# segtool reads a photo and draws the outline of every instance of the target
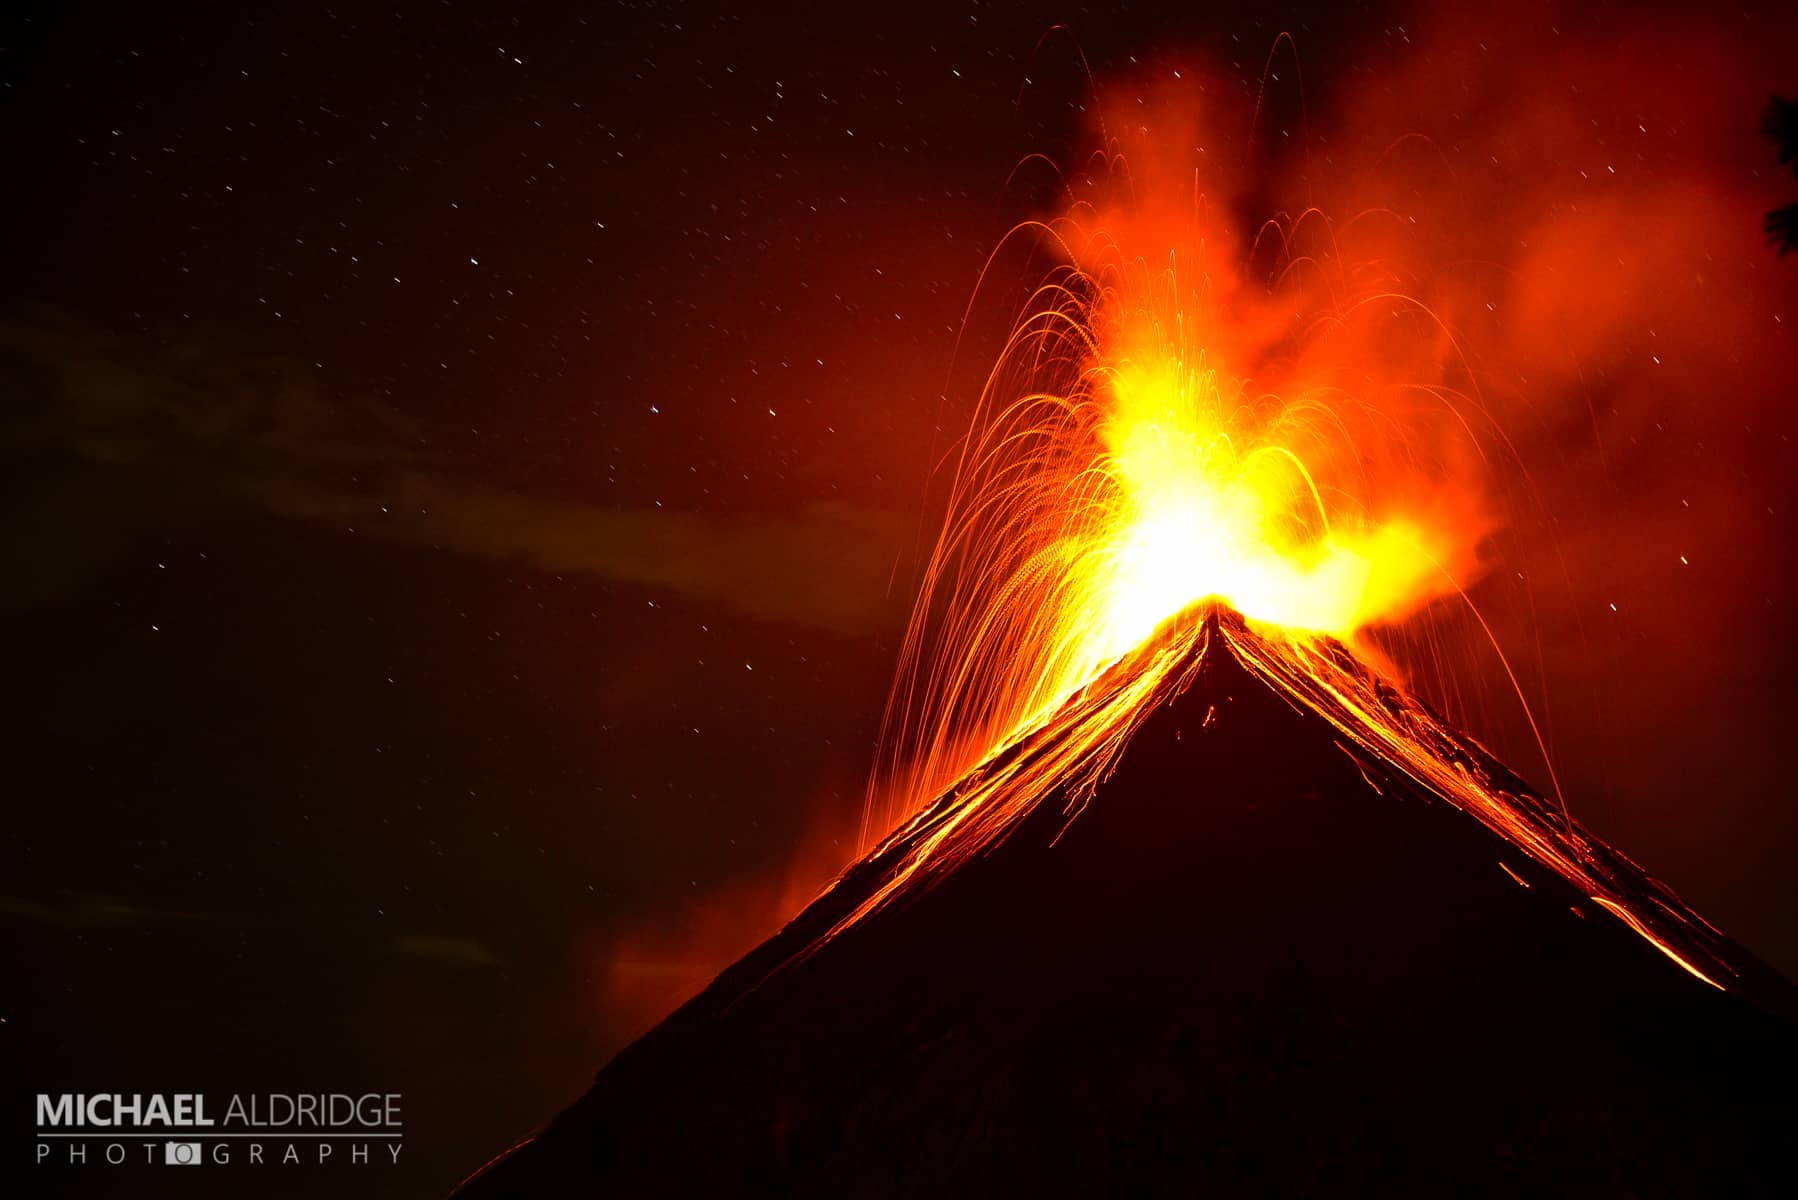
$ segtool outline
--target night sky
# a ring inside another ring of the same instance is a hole
[[[1271,83],[1265,126],[1229,145],[1245,210],[1289,205],[1287,143],[1309,145],[1308,172],[1368,173],[1394,138],[1426,131],[1460,185],[1516,195],[1503,214],[1465,209],[1463,235],[1489,233],[1495,276],[1540,279],[1535,228],[1576,230],[1569,266],[1600,298],[1530,318],[1586,340],[1524,388],[1536,398],[1514,430],[1531,492],[1528,518],[1493,535],[1483,609],[1547,716],[1556,768],[1574,813],[1774,966],[1798,974],[1798,826],[1788,748],[1798,711],[1790,601],[1798,264],[1763,244],[1757,214],[1798,196],[1756,125],[1770,90],[1798,91],[1798,38],[1769,11],[1533,10],[1502,33],[1512,53],[1469,88],[1439,86],[1488,45],[1469,20],[1336,6],[904,5],[890,10],[437,4],[331,8],[313,4],[10,8],[0,28],[0,155],[8,166],[0,349],[8,833],[0,847],[0,1070],[23,1157],[29,1092],[70,1090],[387,1090],[405,1093],[409,1157],[391,1173],[337,1185],[430,1196],[566,1104],[608,1056],[782,919],[853,856],[863,790],[920,558],[940,517],[932,471],[964,425],[991,338],[960,321],[988,252],[1044,196],[1012,171],[1025,154],[1077,152],[1090,97],[1065,20],[1113,106],[1143,73],[1190,60],[1236,106],[1253,99],[1278,32],[1296,35],[1305,92]],[[1480,698],[1455,714],[1532,778],[1541,763],[1514,710]],[[123,1185],[99,1176],[62,1180],[81,1195]],[[263,1184],[315,1195],[319,1176]]]

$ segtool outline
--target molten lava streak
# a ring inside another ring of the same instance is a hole
[[[1308,255],[1302,280],[1292,259],[1270,289],[1234,281],[1217,234],[1197,227],[1200,204],[1167,221],[1076,206],[1067,218],[1018,226],[1011,237],[1045,244],[1059,261],[1025,306],[986,382],[955,470],[944,531],[928,564],[883,731],[883,773],[870,795],[863,836],[896,827],[871,855],[885,879],[837,928],[841,930],[983,851],[1043,802],[1078,816],[1145,715],[1180,692],[1217,641],[1294,704],[1323,716],[1376,790],[1397,778],[1457,806],[1537,859],[1708,984],[1730,969],[1710,949],[1716,935],[1626,860],[1586,837],[1573,821],[1343,647],[1380,658],[1358,634],[1461,591],[1477,571],[1476,545],[1491,527],[1482,493],[1484,442],[1503,443],[1487,422],[1454,340],[1389,277]],[[1422,358],[1390,353],[1393,331],[1434,340]],[[1230,374],[1233,349],[1261,378]],[[1297,225],[1275,229],[1290,247]]]
[[[1179,221],[1148,224],[1158,255],[1131,254],[1095,210],[1078,210],[1053,224],[1025,223],[1012,236],[1044,238],[1064,261],[1034,293],[989,377],[960,455],[945,531],[932,556],[904,649],[885,739],[895,783],[884,806],[871,803],[865,835],[887,827],[1024,731],[1185,607],[1213,596],[1263,628],[1297,639],[1326,634],[1345,639],[1459,589],[1475,569],[1474,548],[1489,526],[1479,491],[1478,403],[1445,380],[1391,382],[1369,339],[1351,343],[1340,278],[1282,294],[1287,346],[1277,355],[1255,346],[1255,355],[1283,386],[1277,393],[1228,375],[1220,346],[1266,336],[1220,300],[1220,286],[1203,235]],[[1361,313],[1377,305],[1414,313],[1421,306],[1377,285],[1351,307]],[[1144,222],[1119,218],[1117,229],[1140,231]]]

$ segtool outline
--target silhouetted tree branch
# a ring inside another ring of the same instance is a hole
[[[1794,173],[1798,177],[1798,100],[1789,101],[1773,94],[1761,117],[1762,132],[1779,147],[1779,163],[1792,165]],[[1798,203],[1769,211],[1764,217],[1764,228],[1769,243],[1777,247],[1781,257],[1798,247]]]
[[[1764,226],[1769,243],[1776,246],[1782,257],[1788,252],[1798,248],[1798,204],[1791,204],[1768,212],[1765,217]]]
[[[1789,163],[1793,165],[1794,173],[1798,177],[1798,101],[1789,101],[1775,95],[1770,97],[1768,105],[1763,113],[1761,126],[1763,133],[1780,147],[1779,162],[1783,165]]]

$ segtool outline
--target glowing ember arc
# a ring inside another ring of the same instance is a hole
[[[1382,344],[1345,345],[1348,317],[1332,285],[1290,335],[1289,363],[1252,344],[1268,317],[1221,303],[1229,272],[1188,218],[1153,222],[1079,206],[1065,219],[1017,226],[1008,240],[1043,241],[1062,261],[1026,304],[985,384],[951,484],[945,528],[926,568],[883,733],[888,795],[869,806],[864,844],[1028,727],[1188,605],[1213,596],[1260,624],[1344,638],[1459,590],[1474,571],[1474,547],[1486,530],[1478,473],[1461,468],[1483,455],[1449,378],[1396,375]],[[1225,373],[1234,343],[1239,357],[1261,362],[1271,389]],[[1147,238],[1155,248],[1132,254],[1125,241]],[[1388,280],[1370,294],[1391,299]]]
[[[833,935],[982,852],[1053,796],[1073,820],[1150,710],[1178,695],[1209,653],[1228,652],[1288,702],[1327,720],[1371,787],[1394,775],[1460,808],[1614,914],[1697,978],[1721,987],[1695,960],[1727,973],[1712,933],[1680,905],[1652,910],[1632,899],[1657,887],[1622,857],[1595,849],[1559,804],[1558,814],[1442,722],[1357,662],[1339,641],[1464,589],[1486,527],[1479,474],[1458,468],[1484,459],[1448,367],[1462,356],[1430,349],[1438,377],[1397,377],[1389,336],[1345,346],[1338,335],[1369,297],[1402,300],[1385,280],[1364,281],[1357,300],[1345,267],[1310,313],[1286,311],[1283,360],[1242,332],[1265,323],[1265,312],[1245,318],[1218,298],[1227,291],[1253,310],[1253,291],[1221,283],[1204,234],[1185,219],[1157,223],[1077,205],[1068,218],[1016,227],[1013,236],[1042,236],[1063,260],[1025,306],[985,384],[952,481],[946,526],[927,566],[883,730],[884,775],[870,791],[863,836],[898,825],[868,858],[882,878],[830,931]],[[1233,345],[1279,378],[1282,388],[1258,391],[1223,370]],[[1154,260],[1123,245],[1146,229],[1155,239]],[[1178,616],[1205,601],[1210,620]],[[1247,619],[1218,623],[1220,606]]]

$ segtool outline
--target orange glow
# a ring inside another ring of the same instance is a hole
[[[1427,546],[1465,536],[1452,529],[1427,530],[1426,514],[1370,520],[1359,497],[1344,493],[1332,504],[1296,448],[1304,431],[1293,428],[1310,414],[1282,409],[1262,421],[1238,414],[1234,428],[1214,375],[1190,365],[1189,348],[1150,343],[1107,370],[1108,406],[1098,429],[1117,494],[1116,507],[1091,535],[1096,548],[1097,627],[1091,634],[1094,658],[1108,662],[1143,640],[1162,621],[1205,596],[1216,596],[1253,621],[1347,638],[1372,620],[1387,619],[1455,587]]]
[[[1715,988],[1723,990],[1721,986],[1694,965],[1648,928],[1643,921],[1620,904],[1603,896],[1594,895],[1592,899],[1610,911],[1662,953],[1690,974]]]
[[[1499,864],[1504,872],[1520,886],[1526,889],[1530,888],[1530,884],[1515,872],[1508,866],[1501,862]]]
[[[1102,208],[1083,200],[1055,221],[1020,223],[1005,242],[1049,251],[1057,262],[1023,308],[986,380],[956,466],[944,532],[927,566],[887,719],[883,793],[872,798],[863,832],[865,843],[1026,730],[1178,612],[1213,597],[1265,628],[1345,639],[1458,592],[1478,574],[1477,545],[1486,533],[1483,410],[1468,391],[1458,348],[1427,307],[1395,290],[1397,280],[1343,261],[1297,255],[1313,213],[1280,234],[1291,260],[1272,293],[1243,281],[1228,232],[1208,216],[1197,185],[1147,146],[1127,165],[1120,151],[1104,161],[1108,176],[1129,176],[1132,204]]]
[[[983,851],[1050,796],[1075,820],[1146,715],[1181,692],[1215,642],[1296,707],[1323,717],[1375,792],[1401,782],[1454,805],[1607,909],[1697,977],[1718,986],[1693,960],[1722,961],[1701,921],[1669,906],[1643,914],[1631,899],[1659,888],[1632,864],[1585,836],[1558,796],[1546,802],[1344,648],[1384,661],[1359,634],[1451,597],[1486,627],[1463,591],[1482,571],[1478,545],[1493,528],[1485,496],[1509,444],[1481,402],[1463,347],[1440,316],[1406,293],[1393,257],[1353,260],[1331,219],[1313,209],[1247,237],[1219,223],[1185,162],[1165,149],[1197,140],[1183,127],[1157,144],[1145,133],[1130,163],[1110,140],[1100,178],[1069,181],[1069,194],[1104,195],[1113,180],[1127,176],[1128,203],[1073,202],[1063,218],[1019,224],[1005,240],[1050,253],[1055,264],[1024,305],[984,385],[954,466],[945,527],[926,568],[883,730],[881,767],[864,814],[863,843],[896,826],[864,862],[882,881],[835,929],[840,930]],[[1272,241],[1281,260],[1265,278],[1252,278],[1243,261]],[[1230,609],[1248,623],[1193,616]]]

